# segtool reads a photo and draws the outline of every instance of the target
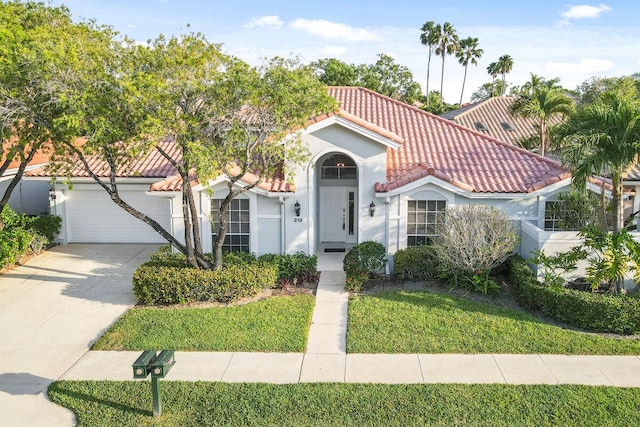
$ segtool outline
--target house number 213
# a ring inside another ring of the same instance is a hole
[[[303,219],[301,218],[294,218],[294,222],[303,222]]]

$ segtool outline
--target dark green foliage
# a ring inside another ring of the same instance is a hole
[[[424,280],[430,280],[437,277],[437,262],[433,248],[427,245],[411,247],[397,251],[394,255],[394,272],[396,277],[401,280],[411,280],[415,281]]]
[[[273,384],[169,381],[162,382],[163,415],[153,419],[149,381],[58,381],[49,386],[48,395],[53,402],[73,410],[79,427],[171,426],[191,427],[212,426],[326,426],[359,427],[381,426],[394,427],[423,426],[490,426],[494,427],[523,426],[549,427],[628,426],[640,425],[640,389],[570,385],[440,384]]]
[[[539,311],[561,322],[580,328],[591,331],[621,334],[640,334],[640,298],[624,295],[618,295],[598,294],[568,289],[555,286],[545,286],[539,283],[524,259],[518,256],[513,256],[509,261],[509,274],[512,287],[519,304],[528,309]]]
[[[39,217],[31,217],[17,213],[10,209],[8,205],[2,210],[2,222],[5,226],[0,232],[0,269],[4,267],[12,265],[19,261],[22,256],[36,254],[43,250],[52,243],[59,231],[61,226],[61,218],[57,216],[47,215]]]
[[[314,283],[318,281],[317,260],[317,256],[313,255],[308,255],[302,252],[292,254],[283,255],[273,254],[266,254],[258,257],[258,261],[264,263],[276,266],[278,273],[278,283],[281,287],[286,288],[291,284],[304,283]]]
[[[255,295],[265,288],[273,287],[277,278],[277,269],[272,266],[256,263],[237,265],[230,264],[219,270],[202,270],[183,266],[171,265],[167,266],[159,265],[158,261],[153,261],[142,265],[134,272],[133,279],[134,294],[138,301],[145,304],[181,304],[199,301],[206,301],[229,302]]]
[[[367,241],[354,246],[345,256],[343,262],[343,268],[346,273],[346,289],[350,291],[360,291],[365,283],[371,278],[382,273],[386,264],[386,248],[380,243],[372,241]]]

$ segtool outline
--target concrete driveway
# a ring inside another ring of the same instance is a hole
[[[116,320],[135,303],[131,283],[132,274],[139,264],[145,261],[159,245],[113,244],[70,244],[54,248],[30,260],[24,265],[0,275],[0,426],[73,426],[76,420],[71,412],[47,401],[46,391],[49,384],[61,376],[88,351],[93,342]]]

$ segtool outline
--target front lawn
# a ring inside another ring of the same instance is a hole
[[[563,385],[530,385],[524,386],[502,385],[447,385],[437,384],[415,385],[351,384],[243,384],[163,381],[161,387],[164,408],[162,416],[153,419],[150,382],[88,382],[63,381],[53,383],[48,390],[51,400],[74,411],[79,427],[122,426],[403,426],[581,426],[627,426],[640,425],[640,389]]]
[[[545,323],[526,313],[502,307],[479,303],[455,296],[430,292],[389,291],[373,295],[351,297],[348,309],[347,353],[498,353],[523,354],[534,353],[599,355],[640,354],[640,339],[614,338],[568,330]]]
[[[307,336],[311,321],[315,300],[311,294],[292,296],[277,296],[242,305],[210,308],[169,308],[135,307],[128,312],[111,327],[93,346],[92,350],[140,350],[158,348],[165,348],[188,351],[250,351],[273,352],[302,352],[306,348]]]

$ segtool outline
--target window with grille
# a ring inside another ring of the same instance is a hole
[[[224,239],[223,247],[223,251],[228,252],[250,252],[250,224],[249,199],[233,199],[227,211],[227,218],[228,230]],[[222,199],[211,199],[211,211],[213,220],[212,227],[212,237],[214,246],[217,240],[217,235],[220,224],[218,217]]]
[[[563,227],[561,223],[562,211],[563,211],[564,203],[558,200],[552,201],[546,201],[545,206],[544,231],[562,231]]]
[[[439,223],[442,213],[446,207],[446,201],[424,200],[408,200],[407,223],[407,246],[415,246],[431,244],[432,238],[436,236],[436,225]]]

